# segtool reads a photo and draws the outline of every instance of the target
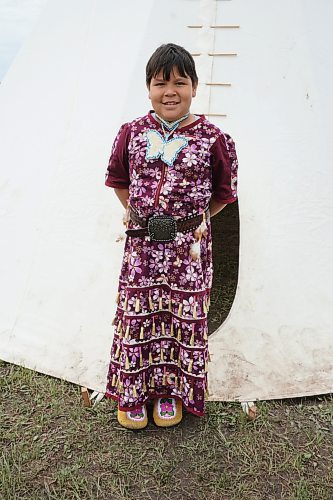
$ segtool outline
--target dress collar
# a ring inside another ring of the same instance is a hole
[[[205,115],[201,114],[195,114],[199,117],[196,120],[189,124],[184,126],[180,126],[177,128],[177,132],[180,131],[184,131],[195,126],[199,123],[205,120]],[[161,127],[161,123],[156,119],[153,117],[154,110],[149,110],[148,115],[148,120],[152,123]]]

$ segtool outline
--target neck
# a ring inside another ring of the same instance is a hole
[[[156,113],[155,114],[155,115],[158,119],[168,130],[172,130],[178,127],[179,124],[184,121],[187,120],[190,115],[190,111],[183,116],[176,120],[171,122],[166,120],[161,117]]]

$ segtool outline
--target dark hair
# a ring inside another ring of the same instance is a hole
[[[146,66],[146,81],[147,87],[149,87],[152,79],[161,71],[163,71],[163,80],[170,80],[170,74],[173,68],[176,67],[182,77],[190,77],[193,85],[197,85],[198,79],[193,58],[187,50],[180,46],[172,43],[164,44],[157,48],[150,58]]]

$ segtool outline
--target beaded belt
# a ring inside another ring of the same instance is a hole
[[[131,237],[141,237],[150,236],[151,241],[171,241],[175,239],[177,232],[187,232],[195,229],[201,224],[204,214],[208,220],[209,213],[209,209],[207,208],[204,213],[183,218],[184,219],[176,219],[172,216],[168,215],[154,215],[144,218],[139,217],[133,209],[130,207],[130,219],[136,224],[140,225],[143,229],[127,229],[126,234]]]

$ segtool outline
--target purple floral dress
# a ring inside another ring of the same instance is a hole
[[[128,411],[146,403],[148,399],[159,397],[172,397],[180,399],[187,411],[200,416],[204,415],[205,397],[207,393],[208,339],[207,315],[209,308],[213,273],[211,227],[208,217],[206,234],[200,240],[200,258],[193,259],[189,250],[196,240],[193,230],[185,233],[178,232],[175,240],[168,242],[150,241],[149,237],[126,237],[117,297],[117,307],[114,320],[115,328],[105,396],[118,400],[120,410]],[[160,158],[146,160],[147,142],[146,132],[153,130],[163,133],[159,123],[151,113],[122,126],[114,142],[104,184],[113,188],[129,188],[129,203],[141,218],[153,214],[166,214],[181,218],[192,215],[202,214],[208,206],[212,195],[222,203],[231,203],[236,200],[237,158],[233,139],[201,115],[190,125],[178,128],[173,134],[173,138],[186,137],[187,145],[179,152],[171,167]],[[140,228],[130,221],[129,228]]]

